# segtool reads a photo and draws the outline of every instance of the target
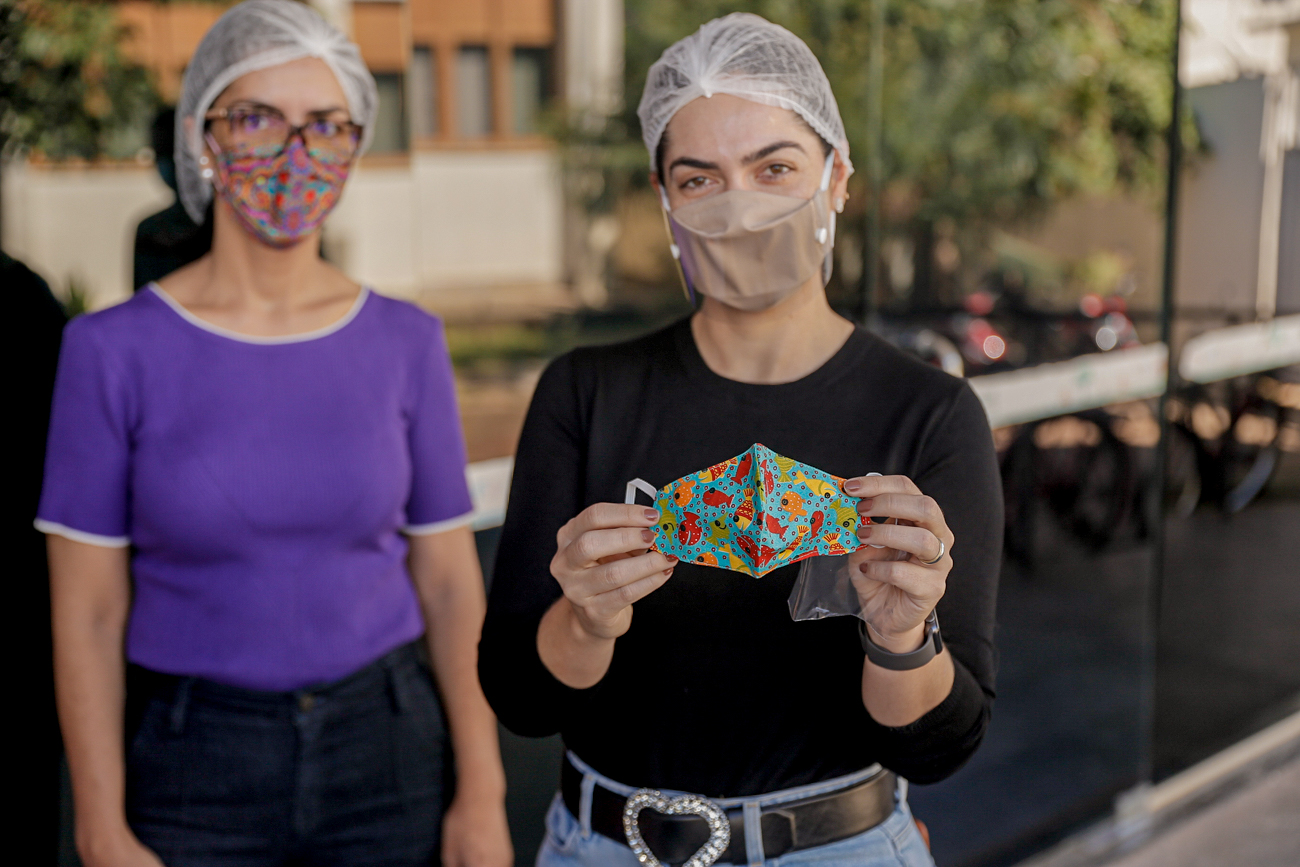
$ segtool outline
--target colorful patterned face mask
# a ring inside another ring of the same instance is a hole
[[[653,549],[688,562],[728,569],[760,578],[774,569],[814,556],[847,554],[862,546],[856,534],[859,518],[856,499],[843,494],[841,478],[779,455],[757,443],[741,455],[681,479],[658,491],[639,478],[628,483],[627,502],[632,502],[638,489],[654,498],[661,515]]]
[[[220,192],[248,231],[269,246],[287,247],[316,230],[336,205],[352,163],[313,159],[299,136],[294,135],[284,147],[257,149],[237,154],[223,152],[209,135],[209,146],[217,157]]]

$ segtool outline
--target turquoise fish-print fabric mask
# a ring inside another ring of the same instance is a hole
[[[682,561],[728,569],[759,578],[777,568],[817,555],[843,555],[862,547],[856,533],[858,525],[857,499],[842,493],[843,479],[778,454],[758,443],[740,455],[683,478],[658,490],[639,479],[629,482],[627,502],[632,502],[638,489],[653,497],[661,515],[653,548]]]

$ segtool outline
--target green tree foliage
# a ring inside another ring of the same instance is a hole
[[[9,154],[16,147],[32,148],[50,159],[113,157],[128,157],[147,142],[148,123],[159,102],[144,68],[127,60],[119,49],[125,32],[118,21],[114,4],[84,0],[0,0],[0,153]]]
[[[1163,136],[1170,120],[1172,47],[1176,0],[878,0],[884,4],[882,195],[887,223],[917,240],[917,289],[925,291],[936,226],[954,226],[966,235],[1030,216],[1071,194],[1123,190],[1156,197],[1163,191]],[[864,170],[869,158],[867,114],[873,0],[627,0],[626,122],[635,130],[634,113],[648,67],[669,44],[710,19],[733,11],[752,11],[785,26],[804,38],[822,62],[839,102],[857,167]],[[852,184],[855,192],[866,192],[868,172],[859,171]]]

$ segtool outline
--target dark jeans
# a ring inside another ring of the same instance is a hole
[[[129,683],[137,723],[127,753],[127,812],[132,830],[170,867],[331,867],[436,864],[444,799],[446,728],[430,674],[413,643],[340,681],[290,693],[261,692],[136,670]]]

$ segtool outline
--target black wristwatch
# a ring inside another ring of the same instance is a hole
[[[924,622],[925,639],[919,648],[911,652],[899,654],[888,651],[874,643],[870,637],[868,627],[865,621],[859,621],[859,636],[863,650],[872,663],[883,668],[896,671],[912,670],[924,666],[942,652],[943,646],[936,613],[933,609]]]

